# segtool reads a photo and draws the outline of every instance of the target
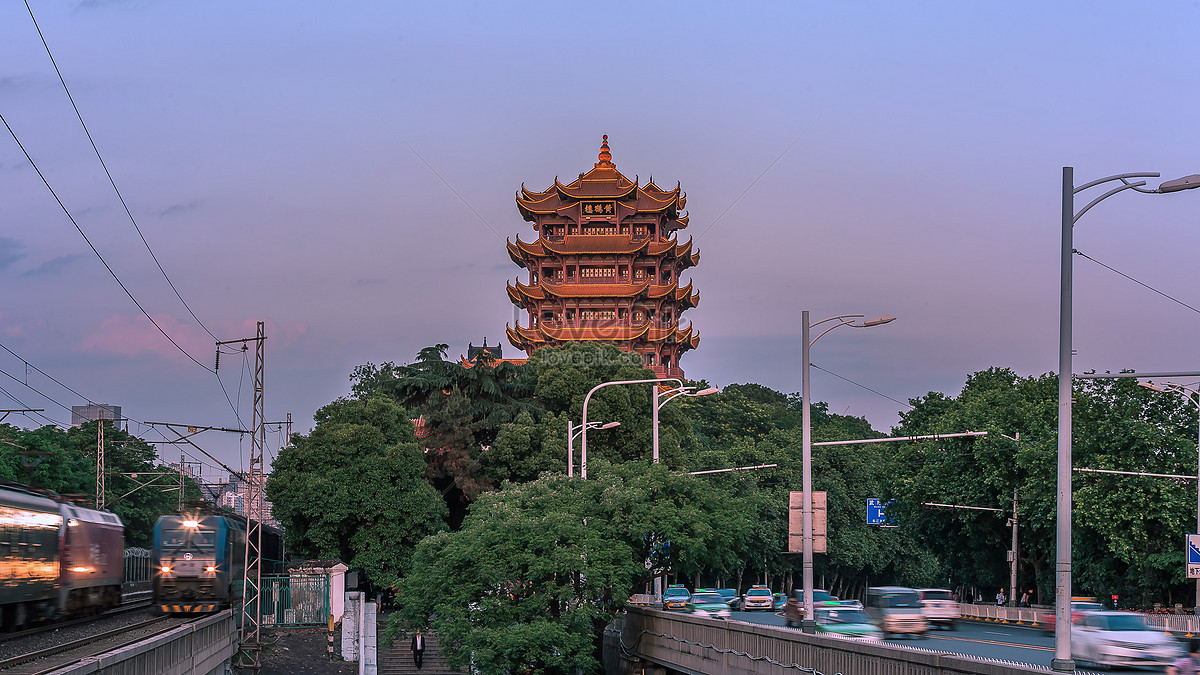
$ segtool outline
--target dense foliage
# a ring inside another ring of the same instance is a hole
[[[745,586],[765,582],[784,592],[799,584],[800,556],[789,553],[789,493],[801,490],[802,400],[752,383],[729,385],[716,396],[674,398],[660,409],[660,465],[651,464],[653,385],[596,386],[605,382],[654,378],[635,358],[608,345],[573,345],[538,350],[523,366],[482,358],[473,363],[446,361],[444,344],[426,348],[411,365],[362,365],[352,376],[352,395],[321,409],[313,432],[279,454],[268,490],[295,550],[314,556],[339,556],[380,584],[399,579],[400,597],[389,635],[431,625],[454,660],[485,673],[597,671],[601,629],[633,593],[649,592],[654,576],[698,586]],[[867,585],[894,584],[988,590],[1007,585],[1008,522],[1015,490],[1019,504],[1021,585],[1036,587],[1044,600],[1052,593],[1057,383],[1054,375],[1022,378],[1003,368],[972,373],[958,397],[932,392],[913,401],[888,439],[987,430],[986,437],[848,444],[837,441],[886,438],[863,419],[829,413],[825,403],[812,402],[813,488],[828,493],[828,553],[815,556],[816,583],[843,597],[863,597]],[[1075,478],[1076,592],[1136,599],[1145,605],[1186,596],[1178,542],[1194,516],[1194,487],[1181,480],[1082,473]],[[1094,380],[1077,385],[1075,466],[1181,474],[1195,472],[1196,411],[1181,399],[1146,391],[1128,380]],[[567,477],[569,422],[578,428],[589,391],[588,422],[620,422],[620,426],[587,433],[588,481],[578,478],[582,442],[574,442],[574,479]],[[865,524],[866,499],[885,499],[895,528]],[[992,507],[1000,512],[932,509],[927,502]]]
[[[365,572],[377,585],[391,585],[408,566],[409,557],[418,542],[442,528],[447,507],[439,494],[424,479],[425,461],[407,412],[392,400],[379,394],[357,400],[340,399],[318,410],[315,427],[309,436],[298,435],[291,446],[280,451],[265,492],[273,504],[275,517],[285,524],[286,543],[294,558],[341,559],[353,569]]]

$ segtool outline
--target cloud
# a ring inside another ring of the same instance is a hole
[[[382,279],[370,278],[368,279],[362,279],[355,281],[353,285],[356,287],[365,287],[381,285],[387,283]]]
[[[30,277],[57,274],[72,265],[79,260],[85,257],[83,254],[72,254],[58,257],[44,263],[38,267],[25,272],[20,276],[25,277]]]
[[[104,9],[111,7],[127,7],[137,9],[141,9],[150,5],[150,3],[140,0],[83,0],[75,5],[75,9],[83,11]]]
[[[112,315],[106,319],[78,344],[78,349],[85,352],[124,356],[156,355],[169,360],[184,361],[189,359],[163,335],[163,331],[189,354],[207,367],[212,358],[213,342],[199,326],[181,322],[166,314],[154,315],[154,322],[162,328],[162,332],[144,316]]]
[[[5,270],[25,255],[19,251],[23,248],[19,242],[9,238],[0,237],[0,270]]]
[[[181,204],[175,204],[158,211],[158,216],[169,217],[195,210],[202,205],[202,200],[194,200]]]

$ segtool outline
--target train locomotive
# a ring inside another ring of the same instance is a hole
[[[243,517],[224,514],[195,514],[161,515],[154,528],[153,567],[153,603],[157,612],[171,614],[207,613],[233,606],[240,600],[244,581],[247,522]],[[282,535],[277,529],[264,526],[262,530],[262,573],[272,573],[281,569],[283,556]]]
[[[0,626],[7,630],[22,627],[34,622],[103,611],[120,605],[124,558],[124,527],[119,517],[112,513],[57,502],[22,485],[6,482],[0,485]]]

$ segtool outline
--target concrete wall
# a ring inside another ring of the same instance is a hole
[[[236,654],[238,642],[233,617],[229,609],[100,656],[86,658],[76,664],[54,671],[58,675],[81,675],[97,673],[107,675],[142,675],[148,673],[163,675],[222,675],[231,671],[231,658]]]
[[[797,667],[817,670],[820,674],[851,673],[857,675],[888,675],[894,673],[909,675],[1013,675],[1032,673],[1049,673],[1049,669],[901,647],[877,642],[863,642],[816,635],[807,635],[791,629],[732,621],[728,622],[630,606],[623,620],[616,621],[606,635],[605,668],[608,675],[640,674],[645,666],[662,666],[685,673],[709,675],[795,675]]]

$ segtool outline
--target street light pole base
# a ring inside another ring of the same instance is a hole
[[[816,631],[816,626],[815,621],[807,619],[801,620],[801,628],[803,633],[810,634],[814,634]]]
[[[1058,658],[1052,660],[1051,665],[1052,670],[1060,672],[1075,672],[1075,663],[1073,659],[1056,659]]]

